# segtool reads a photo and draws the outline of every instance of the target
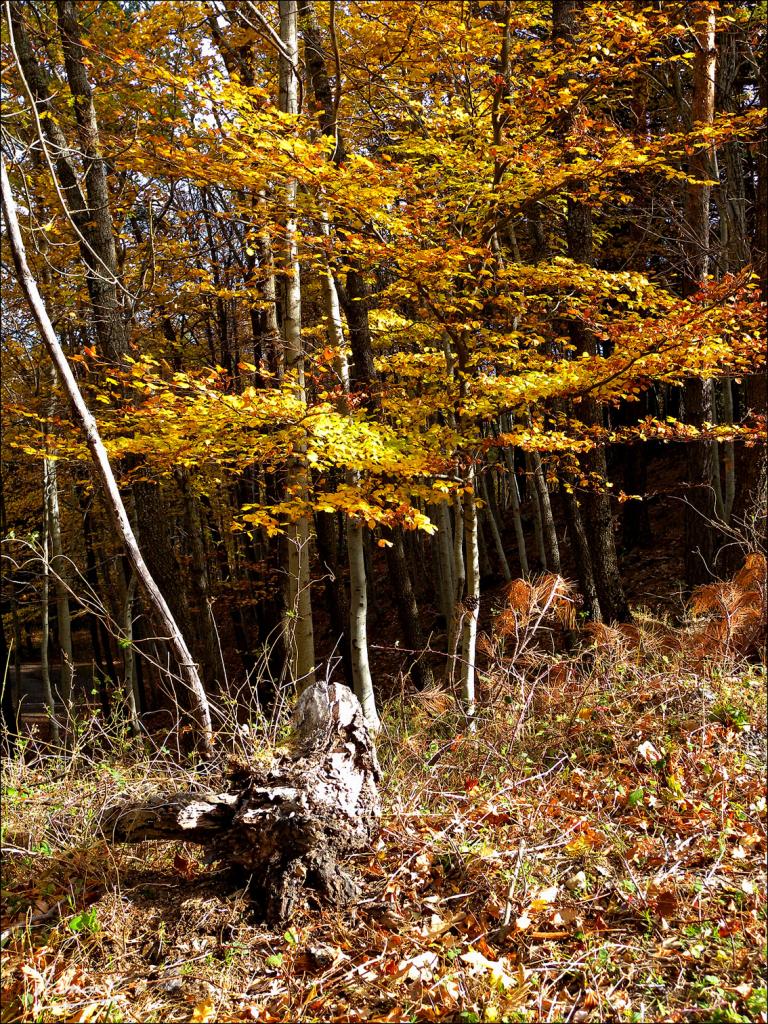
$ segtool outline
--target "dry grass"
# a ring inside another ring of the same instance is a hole
[[[200,773],[160,756],[150,763],[120,747],[99,758],[17,760],[4,768],[4,883],[4,1021],[406,1021],[411,1020],[764,1021],[765,670],[737,657],[734,629],[717,654],[691,661],[689,644],[667,624],[641,618],[633,630],[592,630],[592,641],[568,657],[551,653],[534,631],[559,627],[555,597],[571,598],[550,580],[513,596],[516,620],[485,644],[488,667],[480,681],[480,713],[474,733],[445,691],[394,701],[385,709],[381,743],[386,812],[378,845],[356,865],[366,886],[361,902],[343,913],[306,905],[285,934],[271,933],[252,920],[242,883],[203,864],[198,851],[169,843],[111,849],[98,838],[98,809],[121,793],[162,783],[185,786]],[[714,592],[695,608],[710,617],[685,627],[688,637],[718,621]]]

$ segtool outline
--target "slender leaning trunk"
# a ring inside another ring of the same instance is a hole
[[[360,702],[368,726],[376,732],[381,727],[376,707],[368,656],[367,631],[367,597],[363,531],[363,527],[348,516],[346,529],[350,574],[350,626],[354,688],[355,694]]]
[[[454,496],[453,544],[452,559],[453,570],[452,574],[454,586],[451,613],[448,632],[448,669],[447,674],[449,681],[453,683],[455,676],[455,669],[461,630],[463,621],[462,614],[462,604],[466,579],[466,571],[464,554],[465,528],[463,513],[463,504],[460,496]],[[479,549],[478,551],[478,574],[479,572]]]
[[[94,417],[86,405],[74,376],[55,332],[36,283],[29,269],[4,159],[0,153],[0,189],[2,196],[2,211],[6,223],[9,245],[19,283],[47,350],[69,399],[77,421],[81,426],[98,475],[104,489],[109,510],[133,567],[160,622],[166,631],[170,646],[179,663],[182,680],[189,690],[199,746],[203,754],[209,754],[212,749],[212,729],[208,701],[193,658],[165,600],[146,566],[134,534]]]

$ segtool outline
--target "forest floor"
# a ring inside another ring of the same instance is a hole
[[[538,654],[522,665],[491,644],[481,681],[477,730],[471,733],[448,693],[393,697],[385,706],[380,740],[385,810],[379,842],[355,864],[365,890],[359,903],[341,912],[305,905],[284,933],[269,931],[252,918],[244,888],[214,866],[205,866],[198,848],[176,844],[108,847],[95,826],[106,803],[148,788],[186,788],[200,773],[161,751],[149,759],[116,740],[110,749],[94,744],[99,725],[92,723],[66,758],[37,756],[33,740],[3,775],[2,1021],[766,1021],[765,950],[766,755],[764,666],[664,653],[663,647],[634,648],[616,632],[567,657]]]

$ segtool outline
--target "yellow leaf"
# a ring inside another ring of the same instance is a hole
[[[87,1024],[93,1020],[102,1007],[101,1003],[93,1002],[88,1004],[74,1017],[70,1019],[77,1024]]]
[[[195,1005],[189,1024],[210,1024],[215,1018],[215,1006],[213,1002],[209,1000],[205,1000]]]
[[[557,897],[559,890],[559,886],[551,886],[539,891],[535,897],[531,900],[530,909],[533,911],[539,911],[543,909],[548,905],[554,902]]]

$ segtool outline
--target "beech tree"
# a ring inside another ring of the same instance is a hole
[[[623,546],[653,543],[649,450],[675,479],[669,486],[687,509],[681,545],[688,586],[727,571],[727,530],[749,521],[759,492],[764,400],[765,202],[763,30],[749,5],[690,4],[686,20],[676,7],[563,2],[415,3],[218,2],[94,8],[39,1],[7,4],[3,40],[9,110],[2,137],[9,178],[21,204],[29,266],[85,401],[98,412],[100,433],[147,567],[192,655],[171,674],[199,665],[190,711],[220,692],[249,690],[267,702],[336,672],[353,686],[373,727],[386,691],[377,675],[385,646],[418,687],[448,686],[472,715],[483,656],[476,646],[498,586],[545,571],[577,579],[586,617],[608,623],[630,620]],[[105,697],[124,679],[136,707],[134,721],[168,704],[151,606],[120,551],[109,501],[91,486],[87,448],[59,402],[45,434],[43,398],[30,386],[24,288],[4,269],[7,291],[3,460],[49,510],[54,580],[64,564],[83,574],[119,626],[120,647],[89,619]],[[18,485],[7,504],[9,522],[33,522]],[[57,643],[67,663],[66,610],[58,594]],[[59,485],[43,492],[40,459],[55,467]]]

